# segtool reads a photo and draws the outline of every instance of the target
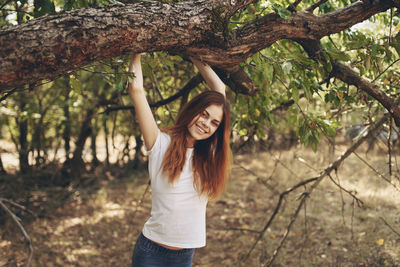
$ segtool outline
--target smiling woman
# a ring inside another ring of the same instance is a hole
[[[209,65],[196,60],[192,59],[212,91],[206,91],[196,96],[181,109],[174,125],[161,131],[155,121],[145,96],[140,59],[140,55],[133,55],[129,70],[134,73],[135,78],[129,85],[129,93],[132,98],[146,148],[149,152],[149,170],[152,192],[152,206],[151,215],[145,224],[142,232],[136,242],[132,258],[132,267],[157,266],[191,266],[195,248],[202,247],[206,245],[205,220],[205,215],[208,199],[217,197],[223,190],[230,167],[231,155],[229,144],[230,131],[229,126],[229,107],[225,98],[225,86]]]
[[[198,140],[203,140],[209,137],[215,132],[219,125],[223,117],[223,107],[218,105],[212,104],[203,111],[193,119],[191,123],[188,126],[188,130],[190,134],[189,139],[189,147],[193,147],[197,139]]]

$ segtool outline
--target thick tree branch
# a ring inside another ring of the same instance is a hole
[[[359,22],[363,21],[376,14],[397,5],[393,1],[387,0],[357,2],[347,7],[324,15],[316,16],[308,12],[296,12],[287,20],[281,18],[276,14],[269,14],[233,31],[224,32],[214,25],[226,23],[228,17],[256,0],[189,0],[171,4],[149,1],[122,6],[80,9],[42,17],[17,26],[5,26],[0,31],[0,92],[27,84],[36,84],[45,79],[53,79],[72,70],[102,59],[140,52],[166,51],[177,52],[200,58],[210,64],[231,73],[237,72],[239,63],[255,53],[282,39],[312,39],[317,40],[324,36],[342,31]]]
[[[400,108],[391,97],[387,95],[382,91],[378,89],[375,85],[363,78],[356,72],[350,68],[339,62],[335,60],[331,60],[328,64],[332,64],[332,71],[330,74],[331,77],[335,77],[350,85],[354,85],[359,89],[365,92],[369,95],[375,99],[384,106],[394,119],[397,126],[400,126]],[[300,44],[301,44],[310,57],[316,60],[326,61],[322,54],[322,49],[319,40],[295,40]]]
[[[396,5],[390,0],[382,0],[371,3],[357,2],[344,8],[322,15],[316,16],[309,12],[300,12],[293,13],[289,19],[284,19],[273,13],[261,17],[238,29],[231,32],[229,36],[216,35],[212,35],[212,39],[208,43],[202,42],[195,46],[189,46],[185,51],[187,54],[198,57],[210,64],[230,72],[236,71],[238,64],[259,51],[282,39],[305,39],[318,40],[325,36],[343,31],[356,24],[365,20],[378,13],[383,12]]]

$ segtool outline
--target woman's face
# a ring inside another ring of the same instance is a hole
[[[205,109],[192,120],[188,126],[188,130],[190,135],[188,138],[189,143],[189,147],[193,147],[195,142],[198,140],[203,140],[208,138],[213,135],[222,121],[223,115],[223,110],[222,106],[218,105],[212,104]]]

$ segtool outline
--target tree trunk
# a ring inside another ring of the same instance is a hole
[[[106,158],[106,165],[108,166],[110,165],[109,152],[108,133],[109,134],[107,126],[107,121],[104,117],[103,122],[103,126],[105,138],[105,142]]]
[[[91,136],[91,144],[92,160],[91,164],[93,168],[94,168],[98,166],[100,162],[97,156],[96,140],[97,134],[97,128],[94,124],[92,128],[93,128]]]
[[[67,162],[70,158],[70,149],[71,129],[71,122],[69,108],[69,94],[71,90],[69,83],[69,77],[66,77],[65,82],[66,86],[65,87],[65,98],[63,110],[65,119],[64,123],[64,128],[62,136],[63,136],[65,153]]]
[[[94,113],[94,109],[88,109],[86,116],[82,122],[80,129],[80,133],[76,142],[75,143],[75,149],[73,153],[73,157],[69,160],[64,163],[63,169],[63,173],[70,177],[78,178],[84,169],[84,162],[82,156],[83,151],[86,140],[91,135],[92,131],[91,120]]]
[[[6,170],[5,169],[2,161],[1,154],[0,155],[0,174],[4,175],[7,174]]]
[[[24,116],[20,116],[16,119],[19,131],[18,142],[19,140],[19,162],[20,172],[22,173],[26,173],[28,172],[30,167],[29,165],[29,161],[28,157],[29,153],[29,149],[27,137],[28,133],[28,123],[27,119]],[[21,112],[25,111],[27,104],[26,96],[22,95],[19,98],[19,107]]]

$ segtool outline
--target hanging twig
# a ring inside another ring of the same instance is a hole
[[[152,69],[149,67],[151,71],[152,76],[155,84],[155,89],[159,96],[162,101],[164,100],[163,96],[162,95],[160,87],[157,79]],[[174,121],[175,121],[174,116],[173,118],[172,112],[168,104],[165,104],[165,106],[167,109],[171,120]]]
[[[396,190],[400,191],[400,190],[396,185],[396,184],[391,181],[392,180],[388,178],[378,171],[366,161],[360,156],[355,152],[354,151],[354,155],[355,155],[366,165],[377,174],[377,176],[381,178],[388,183],[393,186]]]
[[[392,131],[393,127],[392,126],[392,119],[390,119],[389,126],[389,134],[387,139],[388,151],[388,160],[389,176],[392,176],[392,154],[391,156],[392,152],[391,147]]]
[[[343,225],[346,225],[344,213],[345,211],[345,203],[344,199],[343,192],[342,188],[340,184],[340,180],[336,169],[335,173],[337,180],[337,184],[334,180],[331,175],[332,174],[328,174],[328,176],[332,182],[333,181],[339,188],[339,190],[341,198],[341,210]]]
[[[31,239],[20,222],[20,218],[15,215],[3,202],[13,203],[14,206],[21,208],[22,206],[11,201],[1,198],[0,199],[0,207],[7,212],[15,223],[16,223],[18,227],[21,231],[27,243],[29,250],[29,252],[27,260],[25,266],[28,267],[31,265],[31,261],[33,256],[33,248]],[[27,210],[24,206],[23,209],[25,211]]]
[[[271,191],[275,194],[279,195],[279,192],[271,185],[268,182],[269,179],[265,179],[259,176],[253,171],[248,169],[240,164],[236,162],[235,161],[235,165],[239,166],[242,169],[247,172],[256,177],[258,181],[262,183]]]
[[[364,204],[362,200],[356,197],[353,193],[353,192],[350,191],[346,189],[340,185],[340,182],[337,182],[330,176],[332,175],[328,175],[328,176],[333,183],[340,188],[341,191],[345,191],[348,194],[354,199],[356,200],[358,207],[362,207]],[[337,178],[338,180],[339,181],[339,178]]]

